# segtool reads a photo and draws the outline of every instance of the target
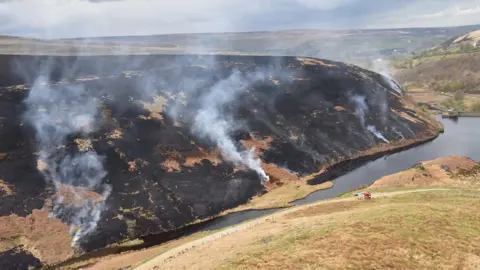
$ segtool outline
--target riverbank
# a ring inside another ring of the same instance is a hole
[[[352,198],[338,198],[308,205],[286,209],[280,212],[270,215],[265,216],[226,228],[212,231],[199,232],[153,247],[135,251],[130,251],[119,254],[112,254],[100,258],[96,257],[82,260],[72,260],[51,269],[110,269],[133,268],[145,264],[156,263],[161,265],[187,252],[192,251],[197,248],[203,248],[222,238],[230,236],[236,233],[242,233],[243,230],[256,228],[260,225],[278,221],[278,217],[282,217],[287,214],[292,214],[303,209],[309,209],[313,207],[325,207],[339,203],[352,201]],[[375,197],[379,198],[383,196],[393,196],[406,193],[431,191],[443,189],[429,189],[427,190],[407,190],[381,194],[376,192]],[[161,259],[164,262],[160,263]]]
[[[474,235],[480,236],[480,231],[464,231],[473,224],[480,224],[480,217],[473,209],[478,206],[478,180],[479,172],[477,162],[463,157],[453,156],[420,163],[408,171],[384,177],[378,180],[368,190],[373,190],[374,200],[369,202],[356,201],[349,194],[345,197],[297,207],[283,211],[221,231],[189,243],[176,247],[145,263],[135,269],[180,269],[186,266],[203,269],[224,268],[234,269],[265,268],[285,268],[285,265],[307,266],[311,268],[326,267],[330,268],[352,266],[362,261],[358,266],[367,264],[374,268],[393,264],[397,268],[408,268],[419,262],[427,268],[433,269],[439,259],[444,265],[460,263],[461,259],[450,262],[447,254],[461,254],[466,247],[479,251],[480,245],[473,245],[474,240],[464,241]],[[419,252],[415,247],[428,245],[429,249],[440,250],[441,254],[428,260],[417,261],[406,258],[392,261],[388,256],[373,255],[369,249],[383,250],[386,244],[391,252],[394,247],[405,249],[409,252]],[[429,239],[443,234],[448,235],[450,240],[445,249],[445,243],[432,243]],[[344,256],[352,248],[358,250],[368,249],[354,259]],[[320,243],[329,247],[329,252],[313,247],[312,243]],[[328,262],[334,258],[329,256],[337,256],[335,267]],[[412,185],[410,173],[415,173],[417,177]],[[450,220],[445,226],[445,219],[453,215],[456,221]],[[429,216],[429,222],[423,222],[425,215]],[[350,232],[347,238],[343,237],[346,230]],[[216,253],[211,250],[223,250],[226,252]],[[466,265],[471,266],[472,261],[467,260]],[[436,234],[424,235],[434,230]],[[368,242],[368,245],[362,247],[362,242]],[[468,256],[479,253],[469,252]],[[461,231],[452,231],[453,227]],[[203,259],[194,261],[199,256]],[[385,240],[378,240],[384,236]],[[463,223],[466,218],[469,222]]]
[[[443,156],[458,155],[471,157],[475,160],[480,160],[480,147],[476,147],[480,131],[476,128],[480,121],[475,118],[464,118],[454,121],[437,117],[445,128],[445,133],[434,140],[395,154],[388,155],[374,161],[369,162],[354,170],[333,180],[334,185],[332,188],[315,192],[297,204],[307,204],[335,198],[346,192],[358,189],[365,186],[370,186],[374,181],[387,175],[410,169],[415,163],[427,160],[431,160]],[[81,260],[71,261],[62,265],[59,269],[79,269],[75,266],[96,265],[100,262],[107,264],[111,262],[120,263],[126,258],[140,258],[137,262],[150,258],[156,254],[160,254],[176,246],[242,223],[247,221],[265,217],[282,209],[273,209],[257,211],[244,211],[220,217],[203,224],[199,224],[195,227],[179,233],[175,238],[167,238],[162,242],[153,243],[148,246],[139,246],[136,252],[134,248],[120,254],[105,254],[101,257],[91,258],[85,257]],[[391,189],[381,188],[374,193],[398,191],[398,188]],[[413,188],[401,188],[409,191]],[[131,264],[123,264],[124,267]]]
[[[463,99],[457,100],[453,97],[453,93],[443,93],[431,91],[409,91],[405,93],[409,98],[415,102],[425,110],[427,110],[434,114],[440,115],[447,112],[452,109],[461,112],[459,115],[461,117],[480,117],[480,112],[478,112],[480,104],[480,95],[476,94],[465,93]]]
[[[132,258],[130,257],[144,258],[163,252],[176,244],[195,240],[197,238],[214,232],[243,222],[261,217],[282,210],[279,208],[273,208],[266,210],[247,210],[230,213],[226,212],[222,213],[222,215],[212,219],[201,221],[170,233],[155,235],[151,235],[144,238],[145,242],[137,244],[131,246],[129,252],[127,249],[119,250],[122,254],[116,255],[116,250],[110,248],[110,253],[106,252],[99,251],[97,255],[93,254],[87,254],[81,258],[73,259],[59,265],[56,269],[76,269],[75,267],[99,261],[100,257],[104,260],[110,261],[109,257],[116,262],[123,261],[117,257]],[[386,154],[395,154],[391,149],[388,153],[388,150],[383,151],[378,151],[372,152],[357,159],[350,159],[337,164],[324,171],[323,177],[327,176],[327,172],[330,177],[337,177],[341,174],[349,173],[344,169],[352,170]],[[406,145],[394,147],[395,153],[408,150],[433,140],[439,135],[435,136]],[[336,190],[336,186],[332,186],[333,189],[326,189],[318,191],[320,192],[327,192],[331,191],[337,192],[332,194],[327,197],[319,198],[321,200],[332,198],[345,191],[338,192]],[[291,207],[299,202],[296,201],[283,207]],[[307,185],[313,187],[320,187],[324,185]],[[342,187],[341,182],[333,181],[339,183],[338,187]],[[323,184],[331,184],[329,181]],[[264,200],[269,197],[263,197]],[[140,251],[134,250],[145,249]],[[128,246],[128,243],[123,244]]]
[[[359,213],[363,214],[373,208],[371,203],[364,203],[347,198],[324,201],[310,205],[302,206],[287,210],[243,224],[239,225],[174,248],[146,262],[135,269],[143,270],[152,269],[185,269],[189,268],[202,269],[211,269],[222,267],[237,269],[267,268],[286,269],[294,269],[293,265],[300,265],[289,261],[296,256],[304,258],[303,254],[307,249],[314,250],[312,246],[300,246],[299,240],[312,239],[308,236],[321,236],[320,231],[333,229],[338,232],[342,228],[341,221],[351,220],[358,221],[352,215]],[[376,194],[376,200],[372,203],[379,203],[375,210],[385,207],[384,198],[420,192],[439,192],[443,189],[431,189],[427,190],[406,191],[387,194]],[[343,243],[343,247],[347,247],[349,243]],[[271,255],[276,258],[264,258]],[[202,260],[198,260],[197,256],[201,256]],[[318,247],[317,251],[325,250]],[[363,225],[361,229],[368,230]]]
[[[460,112],[458,116],[461,117],[480,117],[480,113],[466,112]]]
[[[415,106],[405,102],[404,97],[378,74],[347,64],[316,59],[305,60],[294,57],[258,57],[187,55],[154,55],[150,56],[107,57],[49,57],[52,85],[41,85],[47,91],[76,91],[71,85],[82,87],[86,91],[84,97],[98,105],[98,110],[92,110],[99,128],[87,135],[68,131],[60,146],[54,145],[61,159],[38,160],[38,141],[29,140],[37,128],[24,123],[25,113],[44,114],[50,110],[36,110],[41,106],[56,108],[61,101],[23,106],[33,85],[15,86],[26,82],[8,73],[10,60],[32,71],[38,70],[46,57],[3,56],[0,65],[6,71],[2,80],[2,128],[0,177],[7,187],[5,192],[0,191],[2,223],[8,236],[1,251],[12,251],[19,245],[45,265],[57,264],[80,254],[91,252],[126,241],[160,235],[170,235],[190,224],[214,217],[223,211],[245,204],[251,197],[283,187],[283,192],[277,191],[275,198],[283,198],[273,205],[268,204],[273,200],[263,197],[259,209],[282,206],[321,188],[332,188],[331,183],[320,186],[309,185],[325,167],[385,142],[412,138],[432,127],[430,120],[417,113]],[[50,162],[57,164],[66,155],[70,157],[94,153],[106,158],[102,164],[106,177],[96,179],[99,188],[87,193],[80,179],[69,192],[64,192],[64,185],[57,191],[44,181],[44,173],[56,173],[43,166]],[[195,116],[207,106],[203,98],[210,99],[221,83],[235,79],[238,70],[249,86],[242,86],[235,91],[235,97],[214,107],[221,111],[219,121],[232,124],[233,130],[225,133],[225,139],[233,144],[233,150],[257,149],[234,165],[217,139],[215,125],[200,125],[209,132],[191,132],[199,119]],[[87,205],[57,198],[70,197],[74,192],[95,203],[101,213],[95,227],[84,226],[83,210]],[[74,251],[71,246],[70,224],[77,224],[77,236],[83,235]],[[263,186],[255,170],[264,178],[263,170],[251,162],[253,157],[258,158],[271,181]],[[46,218],[51,209],[70,209],[58,212],[56,223]],[[144,80],[152,77],[156,82],[145,95]],[[353,94],[369,105],[360,116],[357,112],[365,106],[351,99]],[[77,105],[86,103],[82,100],[59,109],[75,111]],[[250,81],[261,70],[263,79],[251,85]],[[50,121],[69,128],[67,119]],[[184,85],[182,81],[203,81],[202,85]],[[57,228],[60,236],[42,233]],[[34,220],[36,229],[30,234],[29,220]],[[72,69],[67,78],[61,77],[63,69]],[[295,175],[291,185],[284,172]],[[82,229],[95,228],[95,233],[83,233]],[[111,190],[107,197],[100,194],[102,189]],[[33,216],[41,209],[42,220]],[[23,245],[18,239],[27,239],[29,244]],[[62,245],[51,245],[58,239]],[[297,180],[305,175],[313,178]],[[83,216],[77,223],[76,214]]]
[[[304,199],[314,192],[331,188],[335,185],[332,180],[353,170],[367,163],[383,156],[401,152],[431,141],[439,136],[442,126],[439,122],[438,130],[424,133],[419,135],[415,139],[398,141],[387,144],[380,144],[376,147],[358,153],[347,159],[342,160],[338,160],[330,164],[318,173],[308,176],[302,178],[298,181],[288,183],[265,194],[253,198],[245,204],[235,208],[227,210],[217,216],[224,216],[233,213],[245,211],[270,209],[290,207],[295,204],[294,202]]]

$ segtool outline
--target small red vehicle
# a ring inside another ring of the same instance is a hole
[[[363,192],[361,193],[355,193],[354,196],[355,197],[359,200],[371,200],[372,198],[372,196],[370,192]]]

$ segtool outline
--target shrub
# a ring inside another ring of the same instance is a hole
[[[420,163],[418,163],[414,165],[413,168],[421,171],[426,171],[426,168]]]
[[[480,113],[480,102],[478,101],[474,103],[470,106],[470,111],[473,112]]]
[[[475,48],[472,43],[468,42],[461,44],[460,47],[461,52],[469,52],[473,50]]]
[[[454,95],[454,99],[457,101],[464,100],[465,96],[465,93],[463,91],[459,90],[457,91],[456,91]]]
[[[465,111],[465,105],[463,101],[464,100],[455,100],[454,98],[450,98],[440,103],[443,105],[447,107],[455,109],[459,111]]]

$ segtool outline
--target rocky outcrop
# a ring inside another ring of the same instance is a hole
[[[393,150],[410,143],[430,139],[438,134],[438,124],[406,100],[393,82],[377,74],[351,65],[319,59],[285,57],[206,56],[178,56],[84,57],[63,57],[43,58],[23,56],[1,58],[0,67],[3,71],[0,92],[0,215],[26,217],[36,209],[55,212],[55,217],[70,225],[81,249],[87,251],[127,239],[173,230],[245,203],[252,197],[304,176],[313,175],[335,163],[385,149]],[[263,167],[270,171],[286,171],[270,175],[270,182],[262,182]],[[94,222],[95,226],[79,235],[87,224]],[[50,79],[44,83],[37,79],[42,76]],[[298,175],[283,179],[280,175]]]

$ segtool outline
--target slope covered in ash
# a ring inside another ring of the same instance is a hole
[[[52,264],[72,256],[70,243],[85,252],[127,239],[173,230],[247,202],[251,197],[283,185],[287,181],[298,181],[301,177],[315,174],[336,162],[429,139],[437,135],[437,123],[404,99],[401,92],[394,83],[375,73],[346,64],[317,59],[288,57],[184,56],[84,57],[0,57],[1,80],[0,103],[0,217],[1,252],[24,244],[43,263]],[[281,175],[296,175],[292,179]]]

